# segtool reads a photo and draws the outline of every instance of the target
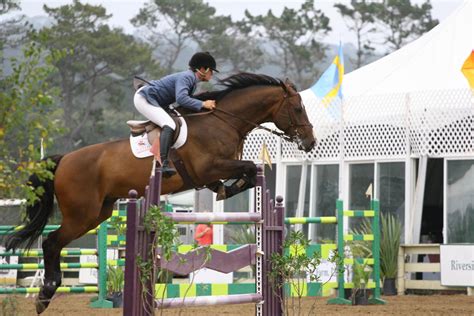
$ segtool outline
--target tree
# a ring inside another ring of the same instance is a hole
[[[151,50],[145,44],[139,43],[131,36],[125,35],[121,29],[111,29],[106,23],[110,17],[102,6],[94,6],[74,0],[72,4],[53,8],[44,5],[44,9],[54,21],[53,25],[40,31],[41,43],[50,50],[64,49],[69,52],[62,58],[54,63],[58,70],[56,79],[61,91],[61,103],[63,111],[63,119],[68,131],[61,143],[62,151],[81,145],[86,145],[89,141],[85,135],[89,135],[92,142],[97,142],[100,123],[103,119],[104,109],[111,108],[118,109],[123,99],[122,91],[124,82],[131,88],[131,79],[133,75],[158,68],[156,64],[151,58]]]
[[[241,70],[255,70],[261,66],[263,54],[256,40],[248,37],[249,30],[241,27],[240,22],[234,23],[229,16],[217,16],[215,8],[200,0],[154,0],[144,6],[132,21],[134,25],[140,28],[140,34],[145,34],[144,38],[153,48],[167,74],[176,71],[176,67],[184,62],[180,59],[183,53],[187,53],[189,49],[197,44],[199,50],[211,52],[220,65],[227,64],[231,67],[227,70],[234,72]]]
[[[362,0],[351,0],[351,6],[347,6],[341,3],[333,5],[336,7],[343,18],[349,30],[355,33],[356,37],[356,45],[357,49],[356,54],[356,58],[354,61],[356,68],[360,68],[365,62],[366,58],[372,55],[375,49],[372,44],[371,37],[376,30],[374,23],[374,15],[376,11],[376,7],[373,2]]]
[[[296,10],[285,7],[280,17],[275,16],[270,9],[266,15],[253,16],[249,11],[245,11],[246,18],[244,22],[253,29],[255,34],[267,40],[273,49],[274,53],[270,61],[280,67],[284,75],[288,75],[299,85],[306,86],[313,82],[319,72],[316,65],[325,57],[325,48],[321,41],[324,35],[330,31],[329,20],[321,11],[314,8],[314,0],[306,0],[297,11]]]
[[[147,4],[142,8],[137,16],[132,19],[132,24],[140,28],[140,33],[145,34],[144,38],[149,45],[153,48],[160,62],[166,73],[170,73],[175,71],[175,66],[179,56],[187,47],[192,44],[193,40],[202,38],[209,34],[215,26],[213,19],[216,9],[201,0],[154,0]]]
[[[44,189],[40,188],[36,191],[28,185],[27,180],[30,174],[35,174],[41,179],[52,179],[53,175],[47,169],[52,163],[46,160],[40,161],[41,145],[48,149],[52,136],[59,131],[60,121],[55,119],[54,90],[49,83],[49,78],[54,69],[51,67],[52,55],[46,55],[36,44],[32,43],[23,48],[23,60],[12,60],[12,73],[0,79],[0,198],[25,198],[30,202],[34,201],[37,195],[41,195]]]
[[[262,44],[259,39],[250,36],[251,30],[239,21],[235,23],[231,21],[230,17],[216,17],[214,20],[214,25],[222,25],[219,27],[215,27],[208,36],[200,39],[195,38],[202,50],[214,52],[220,64],[225,64],[229,66],[226,70],[230,72],[249,71],[255,71],[262,67],[264,60],[264,53],[262,49]]]
[[[0,56],[3,60],[3,52],[5,49],[17,47],[21,43],[25,36],[28,28],[26,27],[25,16],[20,16],[18,17],[4,19],[0,21]],[[4,0],[0,2],[0,16],[20,9],[19,1],[15,0]],[[4,69],[0,69],[0,72]]]
[[[397,50],[406,44],[422,35],[430,30],[440,22],[436,19],[433,19],[431,15],[432,7],[429,0],[420,5],[412,4],[410,0],[385,0],[381,3],[373,3],[376,8],[375,17],[379,27],[384,35],[384,45],[388,45],[387,49],[387,53]]]

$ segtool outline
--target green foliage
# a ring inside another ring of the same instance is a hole
[[[401,238],[402,226],[399,219],[393,213],[381,213],[380,220],[380,231],[381,235],[380,240],[380,269],[382,277],[394,278],[397,274],[398,252]],[[357,234],[372,234],[372,220],[368,218],[364,218],[359,229],[354,232]],[[367,242],[358,241],[359,249],[364,252],[363,257],[371,254],[371,248]]]
[[[402,230],[402,226],[398,218],[394,215],[390,213],[382,213],[381,216],[381,230],[380,253],[380,257],[381,273],[383,277],[388,278],[395,278],[397,274],[398,253],[399,249]]]
[[[325,57],[325,47],[320,41],[331,29],[329,25],[329,18],[320,10],[314,8],[314,0],[306,0],[298,10],[292,9],[285,7],[280,16],[275,16],[270,9],[266,15],[253,16],[249,11],[245,11],[247,27],[255,30],[255,35],[262,37],[271,44],[275,51],[274,57],[271,62],[281,67],[283,74],[292,78],[298,85],[307,86],[313,82],[318,73],[317,63]]]
[[[122,292],[124,287],[124,271],[122,267],[118,266],[108,265],[107,270],[107,292],[110,294],[115,293]]]
[[[23,56],[21,60],[12,60],[13,72],[9,75],[0,79],[0,198],[26,198],[30,203],[36,200],[37,196],[43,194],[43,188],[39,188],[35,191],[27,182],[29,175],[36,174],[41,180],[52,179],[53,175],[46,169],[52,166],[52,162],[48,160],[40,161],[41,155],[41,143],[46,150],[51,144],[53,134],[59,133],[60,122],[56,120],[57,114],[55,110],[54,98],[56,91],[50,85],[49,79],[55,69],[50,66],[54,60],[52,56],[47,54],[39,47],[34,42],[23,48]]]
[[[140,27],[147,41],[158,53],[160,62],[166,73],[170,73],[176,70],[174,67],[179,56],[190,42],[193,40],[199,43],[211,34],[221,34],[225,25],[224,21],[221,17],[216,24],[215,9],[201,0],[154,0],[146,3],[139,13],[132,21],[135,26]]]
[[[365,289],[368,284],[372,271],[372,268],[366,263],[368,262],[361,263],[357,260],[354,261],[353,270],[353,278],[352,278],[354,286],[355,292],[360,289]]]
[[[293,299],[286,296],[280,299],[283,305],[282,308],[288,316],[291,307],[293,314],[300,314],[301,310],[301,303],[306,277],[309,276],[310,282],[317,282],[321,279],[317,273],[317,269],[322,260],[320,253],[315,252],[310,255],[307,254],[306,250],[309,246],[310,242],[301,231],[291,231],[283,243],[283,249],[290,249],[289,255],[275,253],[271,254],[270,260],[271,264],[271,269],[267,275],[275,290],[283,289],[285,283],[292,284],[297,295],[296,304]],[[336,266],[343,266],[338,265],[340,258],[336,253],[328,262],[336,263]],[[337,269],[332,273],[338,273]],[[314,307],[310,308],[310,314]]]
[[[149,208],[144,218],[144,226],[147,233],[154,231],[154,238],[151,242],[148,251],[148,261],[141,257],[137,257],[137,263],[139,270],[139,276],[143,291],[143,295],[147,295],[146,289],[146,285],[149,282],[154,285],[159,280],[167,281],[169,277],[168,271],[156,269],[158,265],[158,246],[160,249],[160,257],[170,260],[174,250],[179,244],[179,233],[173,221],[161,211],[161,207],[152,204]],[[154,297],[154,293],[147,293],[150,294]]]
[[[432,18],[431,12],[432,8],[430,1],[426,0],[422,5],[412,4],[410,0],[384,0],[383,2],[375,3],[376,8],[375,17],[378,25],[384,34],[384,45],[389,47],[387,54],[400,48],[406,44],[432,29],[432,28],[438,24],[438,20]]]
[[[349,30],[355,33],[356,37],[356,48],[357,46],[356,58],[354,61],[356,68],[361,67],[365,62],[367,58],[372,55],[375,49],[372,42],[371,37],[376,30],[374,22],[374,15],[376,11],[376,7],[373,2],[362,0],[351,0],[351,4],[350,6],[340,3],[333,5],[336,7],[343,18]]]
[[[43,29],[38,33],[32,34],[32,38],[36,39],[46,48],[50,50],[56,49],[67,50],[67,53],[53,64],[58,70],[53,82],[60,88],[63,113],[63,120],[68,129],[67,133],[58,145],[64,150],[71,149],[75,146],[96,143],[100,138],[104,110],[108,108],[119,109],[122,105],[130,109],[130,99],[124,98],[123,90],[133,93],[132,89],[123,89],[122,84],[131,80],[132,75],[142,73],[146,70],[155,68],[156,64],[151,57],[151,49],[146,45],[139,42],[132,36],[124,34],[122,30],[117,28],[112,28],[107,25],[110,16],[102,6],[84,4],[76,0],[71,4],[53,8],[44,5],[44,10],[54,22],[52,26]],[[126,132],[126,125],[122,126]]]

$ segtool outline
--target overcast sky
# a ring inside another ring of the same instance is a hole
[[[208,4],[216,8],[217,14],[224,15],[231,15],[235,20],[243,17],[246,8],[253,14],[265,14],[270,8],[275,15],[279,15],[285,6],[291,8],[299,8],[305,0],[241,0],[237,1],[227,0],[206,0]],[[85,2],[106,7],[108,13],[113,15],[110,20],[112,25],[121,27],[128,32],[132,32],[133,28],[129,21],[132,18],[137,14],[139,10],[147,0],[81,0]],[[342,19],[333,6],[336,3],[350,3],[350,0],[340,0],[336,1],[322,0],[315,0],[315,6],[323,11],[330,19],[331,26],[333,30],[324,40],[329,43],[345,42],[353,42],[353,38],[349,35]],[[43,2],[52,7],[58,6],[72,2],[72,0],[21,0],[22,13],[28,16],[46,15],[42,8]],[[433,16],[441,21],[445,18],[463,2],[463,0],[432,0],[433,11],[432,12]],[[425,0],[412,0],[413,3],[421,3]]]

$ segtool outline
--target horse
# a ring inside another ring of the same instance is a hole
[[[219,81],[224,89],[204,93],[197,96],[200,100],[215,99],[217,104],[216,110],[205,115],[188,116],[185,110],[177,109],[185,118],[188,129],[188,137],[186,143],[176,151],[181,159],[194,187],[207,187],[228,197],[254,186],[256,181],[256,165],[251,161],[240,160],[246,135],[261,124],[267,122],[273,122],[280,131],[281,136],[296,143],[299,149],[308,152],[314,148],[316,141],[313,130],[300,96],[293,85],[288,79],[284,82],[269,76],[249,73],[237,73]],[[27,207],[27,216],[23,228],[7,239],[5,245],[8,250],[17,249],[21,245],[26,244],[26,249],[30,248],[41,233],[53,211],[54,194],[62,215],[61,225],[57,230],[50,233],[42,244],[44,256],[44,282],[36,301],[36,309],[38,314],[42,313],[48,306],[57,289],[61,284],[60,252],[63,247],[92,229],[111,216],[115,201],[120,198],[127,198],[130,190],[134,189],[143,196],[154,162],[153,157],[138,159],[132,153],[128,138],[91,145],[65,154],[48,157],[55,163],[53,180],[39,180],[36,175],[31,175],[29,179],[31,185],[36,188],[40,186],[44,187],[44,192],[35,204]],[[162,194],[179,192],[190,188],[189,182],[184,181],[183,176],[178,173],[162,181]],[[224,186],[221,179],[238,179],[231,185]]]

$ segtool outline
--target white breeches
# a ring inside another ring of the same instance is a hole
[[[144,96],[138,93],[135,93],[134,98],[134,104],[139,113],[140,113],[148,119],[161,127],[166,125],[171,127],[174,131],[176,127],[175,123],[168,113],[161,107],[154,106],[147,102]]]

